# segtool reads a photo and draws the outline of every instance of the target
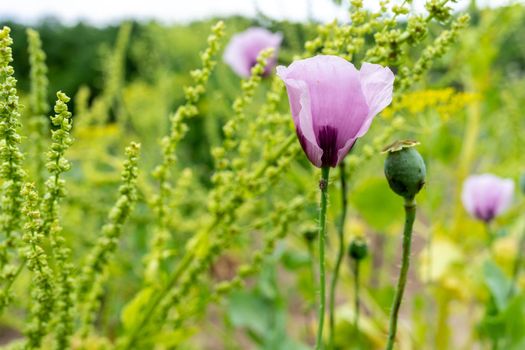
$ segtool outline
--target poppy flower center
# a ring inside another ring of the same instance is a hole
[[[327,125],[319,128],[317,135],[317,141],[319,146],[323,151],[321,160],[322,164],[322,167],[326,167],[330,166],[335,167],[337,164],[337,149],[336,144],[338,132],[335,128]]]
[[[492,208],[490,208],[484,211],[482,209],[478,208],[476,208],[475,211],[475,215],[480,219],[486,222],[489,222],[494,218],[495,214],[495,210]]]

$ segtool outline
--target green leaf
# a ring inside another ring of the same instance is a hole
[[[506,325],[506,338],[509,343],[509,348],[516,350],[525,348],[525,334],[523,331],[525,328],[525,295],[519,295],[509,301],[506,309],[502,315]]]
[[[236,292],[231,295],[228,311],[229,317],[234,326],[245,328],[254,333],[258,337],[263,338],[269,327],[269,323],[271,319],[271,306],[261,297],[253,293],[247,292]]]
[[[525,327],[525,295],[520,295],[508,301],[507,306],[499,312],[494,310],[490,310],[490,305],[489,307],[488,314],[484,317],[479,326],[479,330],[481,335],[493,340],[498,340],[501,349],[516,350],[524,349],[525,341],[525,334],[523,330]]]
[[[491,261],[488,261],[484,263],[483,269],[485,281],[495,301],[498,310],[503,310],[507,304],[508,295],[511,283],[498,266]]]

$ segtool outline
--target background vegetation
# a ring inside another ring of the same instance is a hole
[[[166,136],[173,132],[173,112],[188,102],[188,91],[182,87],[196,85],[190,71],[199,67],[213,20],[177,25],[126,22],[114,27],[99,28],[83,24],[68,27],[50,19],[32,27],[40,33],[49,82],[43,101],[53,107],[59,89],[72,98],[68,105],[73,114],[73,143],[64,156],[71,161],[71,170],[64,174],[66,194],[61,203],[61,224],[66,247],[71,248],[72,276],[78,273],[80,287],[84,274],[80,273],[108,229],[102,229],[119,194],[124,149],[132,140],[141,142],[141,156],[135,171],[129,162],[134,156],[128,154],[127,172],[138,171],[136,206],[108,258],[94,303],[83,301],[89,309],[72,339],[73,348],[108,349],[137,325],[156,283],[168,283],[172,272],[192,248],[198,261],[219,238],[222,251],[204,264],[192,284],[183,279],[170,299],[177,306],[169,310],[166,323],[143,339],[143,348],[153,348],[149,341],[167,349],[308,349],[314,339],[316,290],[312,280],[312,244],[304,236],[316,228],[318,174],[308,163],[295,144],[279,158],[272,159],[293,132],[287,102],[274,79],[265,78],[250,91],[220,58],[197,105],[199,113],[186,120],[179,139],[168,167],[172,174],[167,191],[156,166],[166,160]],[[375,349],[383,346],[400,254],[402,201],[389,191],[383,176],[381,147],[398,138],[419,139],[428,170],[427,187],[418,198],[419,212],[415,227],[413,263],[399,331],[399,349],[471,349],[488,347],[496,339],[504,339],[504,349],[525,349],[525,294],[522,289],[513,297],[506,296],[519,239],[525,225],[525,199],[517,190],[514,206],[490,228],[499,238],[489,247],[484,226],[467,215],[460,202],[461,183],[471,173],[490,172],[517,180],[524,168],[525,120],[522,107],[525,102],[525,6],[515,5],[491,9],[469,8],[470,23],[440,57],[432,57],[432,67],[424,67],[421,79],[412,71],[391,107],[378,117],[367,136],[361,140],[347,160],[350,205],[345,230],[347,244],[354,236],[364,236],[369,243],[370,257],[364,261],[361,283],[363,309],[360,334],[353,329],[353,282],[351,262],[345,259],[337,297],[336,344],[339,349]],[[368,31],[357,52],[327,45],[342,35],[337,26],[280,22],[264,17],[253,19],[225,18],[226,40],[235,33],[256,24],[284,34],[278,62],[287,66],[297,55],[337,50],[359,63],[378,40]],[[39,176],[35,112],[30,100],[31,78],[25,25],[3,22],[12,29],[14,66],[22,106],[22,150],[26,155],[25,166],[37,187],[44,188],[45,175]],[[15,299],[2,313],[0,335],[3,343],[18,347],[27,324],[32,274],[25,268],[11,287]],[[398,58],[377,56],[400,74],[404,67],[414,67],[423,52],[459,15],[429,23],[428,35],[408,44]],[[335,178],[330,201],[328,267],[334,264],[336,253],[336,227],[340,211],[339,188]],[[230,139],[237,143],[222,156],[213,151]],[[239,124],[232,138],[222,128],[232,119]],[[409,30],[404,18],[386,29]],[[238,97],[244,98],[244,109],[231,108]],[[222,172],[220,160],[228,159],[230,172]],[[43,115],[52,115],[52,108],[44,108]],[[46,130],[57,128],[46,120]],[[124,174],[124,186],[133,182]]]

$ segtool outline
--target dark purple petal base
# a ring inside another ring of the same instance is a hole
[[[332,167],[336,167],[338,158],[337,155],[338,150],[336,140],[337,142],[338,131],[334,127],[328,126],[321,126],[318,130],[316,137],[319,146],[323,151],[321,160],[322,164],[322,167],[326,167],[330,166]]]

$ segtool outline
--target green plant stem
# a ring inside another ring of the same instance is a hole
[[[492,250],[495,237],[493,232],[491,228],[490,222],[486,222],[485,225],[485,230],[487,235],[488,243],[490,250]]]
[[[495,238],[496,238],[491,227],[490,222],[485,222],[485,227],[488,239],[489,250],[492,252],[494,244]],[[493,338],[491,338],[492,345],[491,348],[493,350],[498,350],[499,348],[499,335],[496,333]],[[513,283],[511,283],[509,289],[509,294],[512,292],[513,288]]]
[[[513,273],[509,291],[508,293],[508,297],[509,299],[513,296],[516,289],[521,265],[522,265],[523,261],[523,255],[525,248],[525,232],[524,230],[520,239],[518,247],[517,256],[514,263],[513,269]]]
[[[334,348],[335,328],[335,293],[339,276],[341,264],[344,254],[344,229],[347,210],[347,188],[344,161],[339,164],[340,173],[341,195],[342,210],[338,230],[338,252],[334,269],[331,279],[330,294],[330,313],[329,317],[330,335],[330,349]]]
[[[390,317],[389,327],[389,331],[386,348],[388,350],[392,350],[394,346],[397,329],[398,314],[399,312],[406,283],[410,261],[410,255],[412,234],[412,230],[416,212],[416,204],[413,198],[411,199],[405,199],[404,209],[405,207],[405,221],[403,237],[402,252],[402,263],[401,268]]]
[[[317,290],[317,284],[316,282],[317,278],[314,259],[315,257],[314,250],[314,246],[312,241],[308,241],[308,249],[310,260],[309,268],[310,270],[312,284],[311,285],[313,293],[313,297],[308,306],[307,313],[308,317],[306,331],[307,329],[307,334],[310,339],[310,335],[312,335],[312,338],[315,338],[316,334],[312,334],[311,329],[308,325],[309,321],[315,320],[315,305],[316,295],[315,291]]]
[[[355,310],[354,315],[354,327],[356,335],[356,338],[359,337],[359,324],[360,308],[359,285],[360,266],[361,262],[360,260],[355,260],[354,263],[354,306]]]
[[[328,196],[328,184],[330,167],[322,167],[322,178],[319,184],[321,191],[321,198],[319,218],[319,261],[320,283],[320,297],[318,322],[318,329],[315,349],[319,350],[323,348],[322,340],[325,312],[325,296],[326,292],[325,277],[325,258],[324,254],[325,246],[326,222],[326,215]]]
[[[310,263],[309,266],[312,282],[312,290],[313,290],[317,289],[316,278],[315,262],[314,259],[315,259],[314,248],[313,242],[309,241],[308,244],[308,250],[310,259]]]

